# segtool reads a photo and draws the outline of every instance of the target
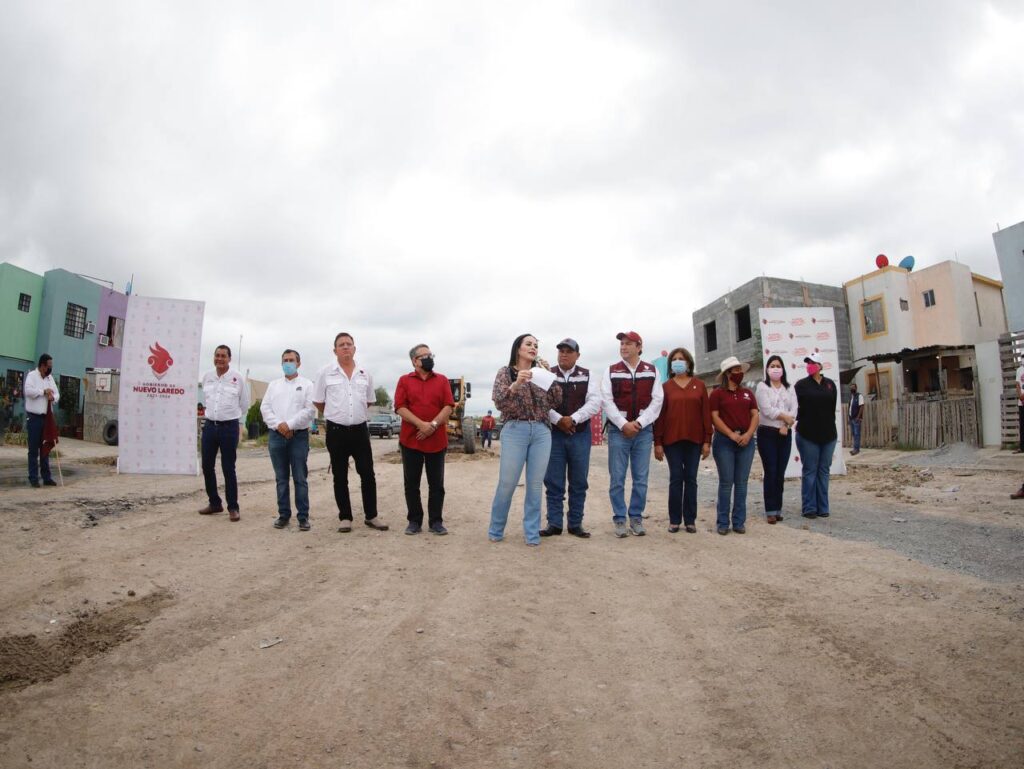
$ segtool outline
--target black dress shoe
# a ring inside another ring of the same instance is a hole
[[[590,538],[592,534],[581,527],[568,527],[568,534],[581,538]]]
[[[547,537],[561,535],[563,531],[562,528],[549,525],[546,528],[540,531],[540,537]]]
[[[43,485],[48,486],[57,486],[57,484],[54,480],[50,479],[47,479],[43,481]]]
[[[810,512],[806,513],[801,513],[801,516],[810,519],[814,519],[818,517],[818,514],[815,512]]]
[[[36,488],[40,488],[40,484],[39,481],[31,480],[30,479],[30,483],[31,487]]]

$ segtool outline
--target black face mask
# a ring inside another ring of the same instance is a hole
[[[434,359],[432,358],[421,359],[421,365],[424,371],[428,373],[432,372],[434,368]]]

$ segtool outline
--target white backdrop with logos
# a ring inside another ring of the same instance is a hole
[[[135,296],[129,299],[123,342],[118,421],[119,447],[118,471],[122,473],[197,475],[197,416],[199,361],[205,302]]]
[[[759,313],[763,357],[762,364],[772,355],[779,355],[785,363],[787,378],[791,386],[806,376],[804,358],[809,352],[818,351],[822,357],[824,375],[836,383],[836,388],[840,388],[840,376],[836,322],[833,307],[819,308],[760,308]],[[831,475],[846,475],[846,470],[842,448],[843,426],[843,409],[841,398],[837,398],[836,421],[838,440],[831,467]],[[800,457],[794,437],[790,460],[785,473],[786,477],[799,477],[801,473]]]

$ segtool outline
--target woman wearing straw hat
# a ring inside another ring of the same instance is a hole
[[[717,506],[717,530],[720,535],[729,534],[730,526],[736,534],[745,534],[747,484],[754,453],[754,437],[759,421],[757,403],[753,392],[742,386],[744,374],[750,368],[749,364],[741,364],[736,357],[732,356],[722,362],[717,380],[722,384],[711,393],[710,404],[712,422],[715,429],[712,445],[712,452],[718,469],[719,483]]]
[[[830,515],[828,494],[831,462],[837,441],[836,410],[838,391],[834,381],[822,375],[823,363],[819,353],[813,352],[804,358],[808,376],[798,381],[794,387],[798,404],[796,434],[796,442],[802,469],[802,516],[807,518],[826,517]]]

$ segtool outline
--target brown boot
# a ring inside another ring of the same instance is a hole
[[[1024,499],[1024,485],[1017,491],[1011,494],[1010,497],[1012,499]]]
[[[219,513],[223,513],[223,507],[221,506],[208,505],[208,506],[198,511],[202,515],[207,515]]]

